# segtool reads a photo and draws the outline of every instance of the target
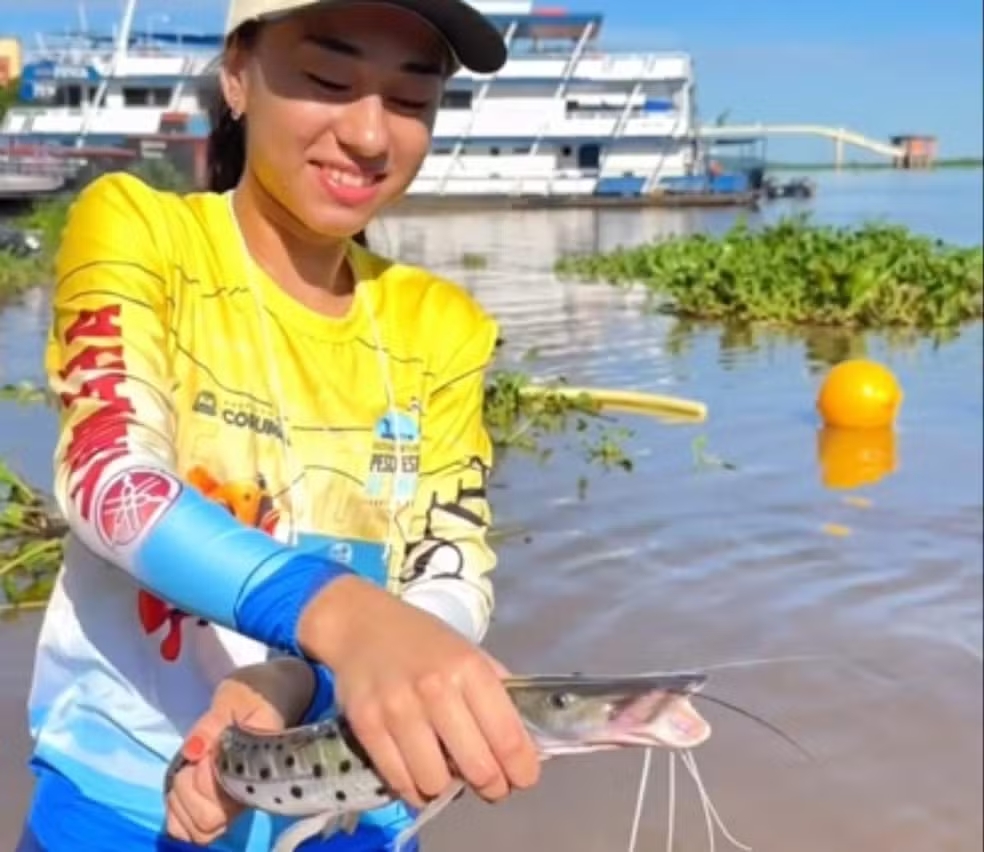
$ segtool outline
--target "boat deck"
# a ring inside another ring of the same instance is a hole
[[[385,215],[405,213],[441,213],[450,211],[579,209],[623,209],[738,207],[757,207],[760,197],[755,191],[730,193],[661,193],[627,196],[595,195],[562,196],[468,195],[407,195]]]

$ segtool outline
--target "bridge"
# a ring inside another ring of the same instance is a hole
[[[701,137],[708,138],[734,139],[744,137],[753,138],[774,135],[791,135],[820,137],[833,140],[835,148],[835,163],[837,167],[843,166],[845,145],[850,145],[894,160],[905,156],[906,150],[902,147],[883,142],[845,128],[808,124],[759,124],[742,125],[717,125],[700,127],[698,133]]]

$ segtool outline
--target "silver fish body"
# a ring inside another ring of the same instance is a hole
[[[576,675],[516,677],[504,684],[544,759],[559,755],[638,746],[689,748],[700,744],[710,736],[710,727],[690,703],[690,697],[704,686],[706,675],[685,673],[598,677]],[[221,737],[215,759],[218,780],[225,791],[240,804],[274,814],[296,817],[318,814],[343,816],[379,808],[396,800],[377,772],[343,716],[277,733],[252,732],[235,726],[227,729]]]
[[[331,812],[343,813],[368,811],[391,803],[395,798],[374,770],[368,756],[343,718],[315,723],[274,734],[253,732],[235,727],[227,729],[222,735],[216,760],[217,777],[222,787],[232,798],[249,807],[284,816],[300,816]]]

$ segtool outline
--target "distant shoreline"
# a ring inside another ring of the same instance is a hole
[[[809,171],[813,172],[828,171],[874,171],[881,170],[904,171],[895,168],[890,162],[864,162],[844,163],[838,168],[833,162],[805,162],[801,163],[776,161],[777,162],[767,162],[766,167],[768,171]],[[959,169],[978,170],[984,168],[984,158],[946,158],[935,161],[932,167],[927,169],[910,170],[914,172],[930,172],[942,169]]]

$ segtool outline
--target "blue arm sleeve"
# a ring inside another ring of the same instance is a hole
[[[333,709],[335,696],[333,678],[330,671],[322,665],[312,664],[312,669],[315,679],[315,688],[311,702],[299,723],[304,725],[318,721]]]
[[[140,583],[175,606],[284,651],[303,657],[296,640],[297,622],[306,605],[329,581],[352,572],[336,562],[283,545],[262,531],[243,525],[222,507],[188,487],[181,487],[177,496],[153,524],[133,553],[130,569]]]

